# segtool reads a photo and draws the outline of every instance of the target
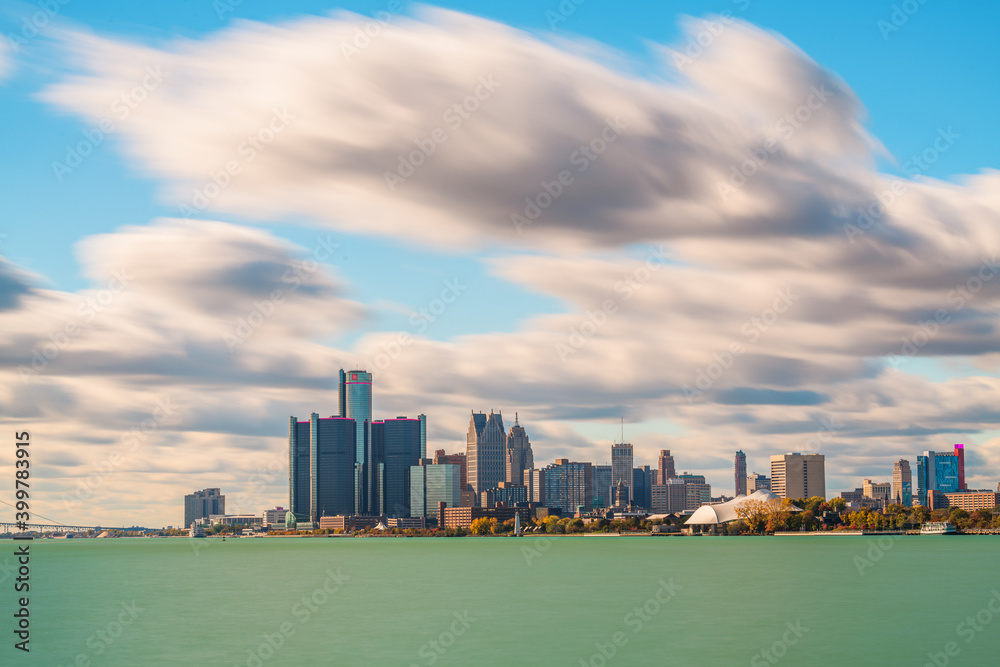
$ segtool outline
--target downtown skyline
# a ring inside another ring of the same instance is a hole
[[[32,13],[13,7],[0,28],[0,90],[9,127],[0,166],[11,200],[0,226],[0,417],[37,440],[41,512],[72,523],[174,524],[177,494],[208,487],[255,499],[246,512],[287,503],[287,416],[338,415],[337,369],[364,368],[375,376],[369,415],[427,415],[426,451],[464,452],[470,410],[519,413],[538,465],[561,458],[607,464],[623,418],[635,464],[654,465],[661,449],[725,494],[733,487],[733,452],[746,452],[747,471],[767,474],[766,457],[783,451],[826,454],[828,491],[851,490],[864,478],[887,481],[895,461],[919,455],[965,443],[969,488],[995,488],[1000,456],[997,408],[1000,288],[994,87],[987,76],[1000,51],[986,28],[1000,9],[985,4],[970,26],[968,11],[929,3],[899,20],[891,7],[851,3],[851,29],[837,9],[743,1],[624,11],[583,2],[568,16],[557,3],[530,8],[454,3],[452,11],[411,5],[345,5],[353,14],[306,2],[271,10],[240,2],[181,17],[171,30],[153,30],[153,9],[133,6],[109,24],[98,6],[61,5],[33,35],[24,34]]]

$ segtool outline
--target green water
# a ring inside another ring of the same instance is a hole
[[[36,541],[31,545],[31,654],[13,650],[14,579],[0,571],[0,600],[5,617],[1,665],[582,665],[852,665],[925,665],[936,652],[939,665],[1000,665],[1000,619],[985,608],[1000,585],[1000,537],[912,537],[884,539],[882,550],[869,537],[688,538],[616,537],[405,539],[147,539]],[[0,540],[0,566],[14,549],[13,542]],[[981,626],[960,625],[980,612]]]

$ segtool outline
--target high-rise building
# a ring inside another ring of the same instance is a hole
[[[758,490],[770,490],[770,479],[766,476],[753,472],[748,476],[746,481],[747,485],[747,495],[751,494]]]
[[[356,427],[355,462],[355,505],[354,512],[361,515],[368,514],[370,510],[368,506],[369,499],[376,494],[370,487],[377,482],[377,474],[368,460],[371,456],[372,388],[372,373],[362,370],[353,370],[345,372],[341,369],[340,375],[339,398],[340,416],[353,419]]]
[[[471,413],[467,439],[467,474],[469,484],[477,498],[481,491],[496,488],[500,481],[505,481],[506,473],[506,439],[502,419],[502,413],[495,413],[491,411],[488,416],[484,413]]]
[[[633,483],[632,488],[635,495],[630,500],[637,509],[643,509],[647,510],[651,508],[651,487],[653,479],[653,473],[648,465],[639,467],[633,469]]]
[[[674,459],[669,450],[661,450],[658,460],[658,467],[656,473],[655,483],[660,484],[666,484],[667,480],[676,477],[675,464]]]
[[[320,517],[353,513],[355,502],[355,487],[354,462],[356,430],[354,420],[342,417],[320,418],[317,413],[312,413],[309,421],[300,422],[294,416],[290,418],[289,451],[290,511],[317,523]]]
[[[591,511],[592,487],[592,467],[590,462],[571,462],[566,459],[556,459],[554,463],[543,469],[544,497],[545,505],[553,508],[558,507],[566,514],[575,513],[580,506],[586,511]]]
[[[742,450],[736,451],[734,462],[735,486],[735,495],[747,495],[747,476],[746,455]]]
[[[869,479],[864,479],[862,489],[863,497],[878,501],[884,507],[890,500],[892,493],[892,486],[890,482],[880,483],[874,482]]]
[[[925,451],[917,457],[917,499],[922,506],[929,506],[928,495],[929,491],[938,491],[944,493],[953,493],[962,490],[961,485],[964,481],[964,447],[956,449],[951,452],[943,452]]]
[[[421,459],[420,465],[411,466],[409,475],[410,487],[410,516],[414,517],[433,518],[437,516],[439,502],[444,502],[447,507],[458,507],[461,503],[460,481],[461,477],[461,466],[454,464],[429,464],[427,459]]]
[[[963,491],[967,490],[965,475],[965,469],[964,444],[954,444],[954,453],[957,459],[958,475],[958,490]]]
[[[898,504],[908,507],[912,505],[912,476],[909,461],[904,459],[894,461],[892,485],[892,502]]]
[[[611,465],[592,465],[592,485],[593,499],[592,506],[595,508],[604,508],[609,507],[613,504],[611,499],[612,475],[612,469]]]
[[[825,498],[825,455],[819,454],[786,453],[788,454],[770,456],[771,472],[771,491],[779,497],[795,499],[819,496]]]
[[[455,464],[460,466],[461,470],[461,480],[460,484],[462,499],[460,506],[474,506],[474,494],[468,484],[467,469],[467,457],[465,453],[445,454],[445,449],[435,450],[435,455],[433,461],[434,464]]]
[[[213,515],[225,515],[225,497],[219,488],[207,488],[184,496],[184,527],[189,528],[195,522]]]
[[[545,473],[544,469],[532,469],[525,471],[525,478],[527,489],[527,496],[529,502],[546,505],[545,494]]]
[[[651,489],[651,511],[657,514],[663,514],[683,512],[688,508],[688,497],[687,484],[682,480],[674,478],[668,480],[663,484],[652,484]]]
[[[369,510],[372,515],[385,515],[391,517],[410,517],[410,470],[421,460],[420,419],[400,416],[394,419],[377,420],[373,424],[372,440],[374,453],[372,459],[372,470],[378,473],[372,475],[373,485],[376,491],[371,497]]]
[[[628,443],[621,442],[612,444],[611,455],[612,477],[611,483],[613,488],[622,482],[628,488],[628,496],[630,500],[634,497],[633,484],[633,446]]]
[[[419,414],[418,419],[420,422],[420,458],[428,458],[427,443],[427,429],[426,414]]]
[[[515,413],[515,425],[511,427],[506,439],[505,466],[505,481],[511,484],[524,485],[523,472],[534,467],[533,454],[529,439],[524,428],[519,425],[517,413]]]
[[[711,485],[703,482],[685,482],[686,492],[686,509],[692,511],[696,510],[702,506],[708,504],[711,499]]]

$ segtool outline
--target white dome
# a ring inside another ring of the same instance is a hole
[[[758,500],[766,502],[774,500],[782,501],[780,497],[767,490],[761,489],[748,496],[738,495],[734,499],[721,504],[709,505],[704,505],[697,509],[684,524],[689,525],[695,524],[706,525],[720,524],[738,520],[736,510],[740,505],[750,500]],[[792,511],[801,511],[798,507]]]

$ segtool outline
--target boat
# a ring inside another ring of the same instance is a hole
[[[194,523],[191,527],[189,533],[189,537],[194,538],[202,538],[206,537],[204,529],[201,525]]]
[[[956,528],[948,522],[928,522],[922,525],[920,532],[921,535],[952,535],[957,533]]]

